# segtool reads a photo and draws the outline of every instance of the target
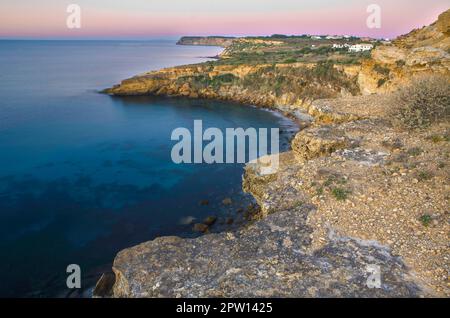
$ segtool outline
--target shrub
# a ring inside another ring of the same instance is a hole
[[[420,148],[418,147],[415,147],[408,149],[407,153],[409,156],[416,157],[422,154],[423,152],[424,151]]]
[[[226,84],[231,84],[238,79],[237,77],[230,73],[226,73],[224,74],[218,75],[213,77],[210,82],[209,85],[215,88],[219,88],[221,85]]]
[[[348,198],[348,194],[350,194],[351,193],[347,190],[342,188],[333,188],[332,191],[333,196],[339,201],[344,201]]]
[[[414,79],[411,84],[400,89],[393,95],[392,104],[392,111],[391,116],[394,124],[403,126],[409,129],[422,128],[427,127],[436,122],[447,121],[450,119],[450,80],[448,77],[433,75],[435,76],[426,76]]]
[[[289,58],[285,60],[284,63],[289,64],[297,62],[297,59],[295,58]]]
[[[385,76],[386,77],[390,75],[390,69],[386,67],[384,67],[378,64],[375,64],[374,68],[372,69],[381,75]]]
[[[396,63],[397,67],[401,68],[401,67],[405,66],[406,62],[403,60],[397,60]]]
[[[421,216],[420,217],[419,219],[423,226],[427,227],[431,224],[432,220],[432,219],[431,215],[425,214]]]
[[[379,88],[385,84],[387,80],[384,78],[380,79],[379,78],[377,85],[378,89]]]
[[[419,173],[418,171],[417,177],[419,181],[424,181],[431,180],[433,177],[434,176],[432,172],[428,171],[420,171]]]

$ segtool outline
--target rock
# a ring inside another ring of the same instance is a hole
[[[368,242],[361,242],[347,238],[333,236],[325,246],[310,254],[301,251],[310,244],[311,229],[306,224],[307,215],[314,210],[310,207],[303,208],[277,212],[233,234],[227,233],[208,234],[193,240],[174,237],[159,238],[122,251],[115,258],[113,267],[116,277],[114,288],[114,297],[312,297],[417,297],[428,294],[415,281],[399,258],[393,256],[387,248]],[[366,284],[368,274],[365,269],[372,264],[378,264],[382,271],[382,285],[380,289],[369,289]]]
[[[208,217],[204,219],[203,224],[206,224],[207,226],[211,226],[217,221],[217,217],[213,216],[208,216]]]
[[[193,227],[193,231],[202,233],[206,233],[209,229],[208,225],[201,223],[195,223]]]
[[[436,23],[436,26],[439,31],[447,35],[448,36],[450,36],[450,10],[447,10],[447,11],[439,15],[438,20]]]
[[[292,143],[292,148],[297,158],[302,161],[306,161],[315,158],[329,155],[339,149],[352,147],[352,140],[349,138],[336,126],[328,125],[330,126],[321,126],[307,129],[297,134]]]
[[[340,150],[336,151],[335,155],[340,157],[346,160],[350,160],[358,162],[360,164],[368,166],[382,165],[385,161],[385,160],[388,155],[387,153],[377,152],[376,151],[359,148],[355,148],[353,149],[348,149]]]
[[[413,49],[406,59],[406,65],[410,67],[421,68],[425,67],[429,69],[437,64],[441,63],[441,61],[450,60],[450,56],[448,53],[441,49],[430,47],[423,47],[419,48]]]
[[[231,37],[218,37],[210,36],[206,37],[194,36],[183,36],[177,43],[177,45],[190,45],[211,46],[217,46],[226,47],[231,45],[236,39],[237,38]]]
[[[225,205],[231,205],[232,203],[232,199],[230,198],[226,198],[221,202]]]

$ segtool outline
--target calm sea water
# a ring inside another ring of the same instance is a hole
[[[192,128],[194,119],[202,119],[204,127],[281,127],[284,131],[292,129],[292,124],[270,112],[223,102],[145,97],[114,98],[96,92],[135,74],[163,67],[205,61],[201,56],[215,56],[221,48],[177,46],[171,41],[124,42],[108,41],[0,41],[0,252],[0,296],[65,296],[66,265],[79,264],[82,270],[84,290],[90,287],[102,271],[109,268],[115,255],[119,250],[162,235],[192,236],[191,226],[179,224],[181,218],[191,216],[200,220],[209,215],[225,216],[234,214],[246,199],[241,190],[242,165],[176,165],[171,161],[170,152],[174,142],[170,140],[172,130],[178,127]],[[227,197],[233,198],[233,204],[225,208],[220,202]],[[210,205],[200,206],[200,200],[209,200]]]

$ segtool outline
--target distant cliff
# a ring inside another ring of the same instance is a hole
[[[177,43],[177,45],[188,45],[209,46],[217,46],[226,47],[232,44],[232,42],[236,39],[233,37],[211,36],[206,37],[194,36],[185,36],[187,37],[182,37]]]

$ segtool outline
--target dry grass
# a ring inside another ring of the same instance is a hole
[[[438,75],[418,77],[414,79],[411,84],[402,88],[393,95],[391,117],[394,125],[404,127],[410,129],[424,128],[438,122],[449,121],[450,117],[450,78]]]

